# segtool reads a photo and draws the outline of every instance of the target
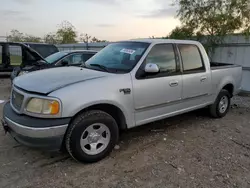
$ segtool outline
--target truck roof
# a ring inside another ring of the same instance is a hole
[[[133,39],[128,41],[143,42],[152,44],[153,42],[154,44],[161,43],[175,43],[190,44],[201,44],[197,41],[189,40],[184,40],[168,39]]]

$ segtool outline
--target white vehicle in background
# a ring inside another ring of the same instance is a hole
[[[119,130],[128,129],[148,123],[202,108],[208,107],[212,116],[218,118],[225,116],[229,109],[231,97],[240,91],[242,67],[234,65],[211,63],[204,48],[199,42],[180,40],[164,40],[146,39],[118,42],[110,44],[86,62],[83,67],[62,67],[39,71],[18,77],[14,80],[10,102],[5,105],[3,115],[4,119],[3,124],[4,128],[20,143],[31,146],[49,149],[58,149],[65,147],[71,156],[75,159],[82,162],[94,162],[100,160],[109,154],[119,140]]]

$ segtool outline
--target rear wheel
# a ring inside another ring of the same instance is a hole
[[[119,132],[118,127],[116,122],[112,116],[102,111],[94,110],[93,111],[85,112],[78,116],[72,123],[69,128],[67,132],[65,143],[66,143],[66,148],[69,153],[72,157],[78,161],[83,162],[95,162],[100,160],[107,156],[111,152],[118,140]]]
[[[210,112],[211,116],[217,118],[221,118],[225,116],[229,110],[230,106],[230,93],[226,90],[223,89],[219,94],[215,102],[210,106],[209,107]]]

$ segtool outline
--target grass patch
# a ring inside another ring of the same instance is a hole
[[[22,56],[14,55],[10,55],[10,61],[11,65],[17,65],[15,66],[21,65],[22,61]],[[0,53],[0,64],[4,63],[3,62],[2,60],[2,56]]]
[[[11,65],[21,65],[22,61],[22,56],[14,55],[10,55],[10,59]]]

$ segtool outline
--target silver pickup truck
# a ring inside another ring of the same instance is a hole
[[[3,127],[19,142],[25,145],[43,148],[52,150],[66,148],[69,154],[75,159],[82,162],[94,162],[100,160],[109,154],[118,141],[120,130],[128,129],[162,119],[206,107],[212,116],[218,118],[225,116],[229,109],[231,97],[240,91],[242,67],[234,65],[211,63],[202,45],[198,42],[192,41],[144,39],[111,43],[80,67],[64,67],[38,71],[14,79],[10,102],[5,104],[3,115]]]

